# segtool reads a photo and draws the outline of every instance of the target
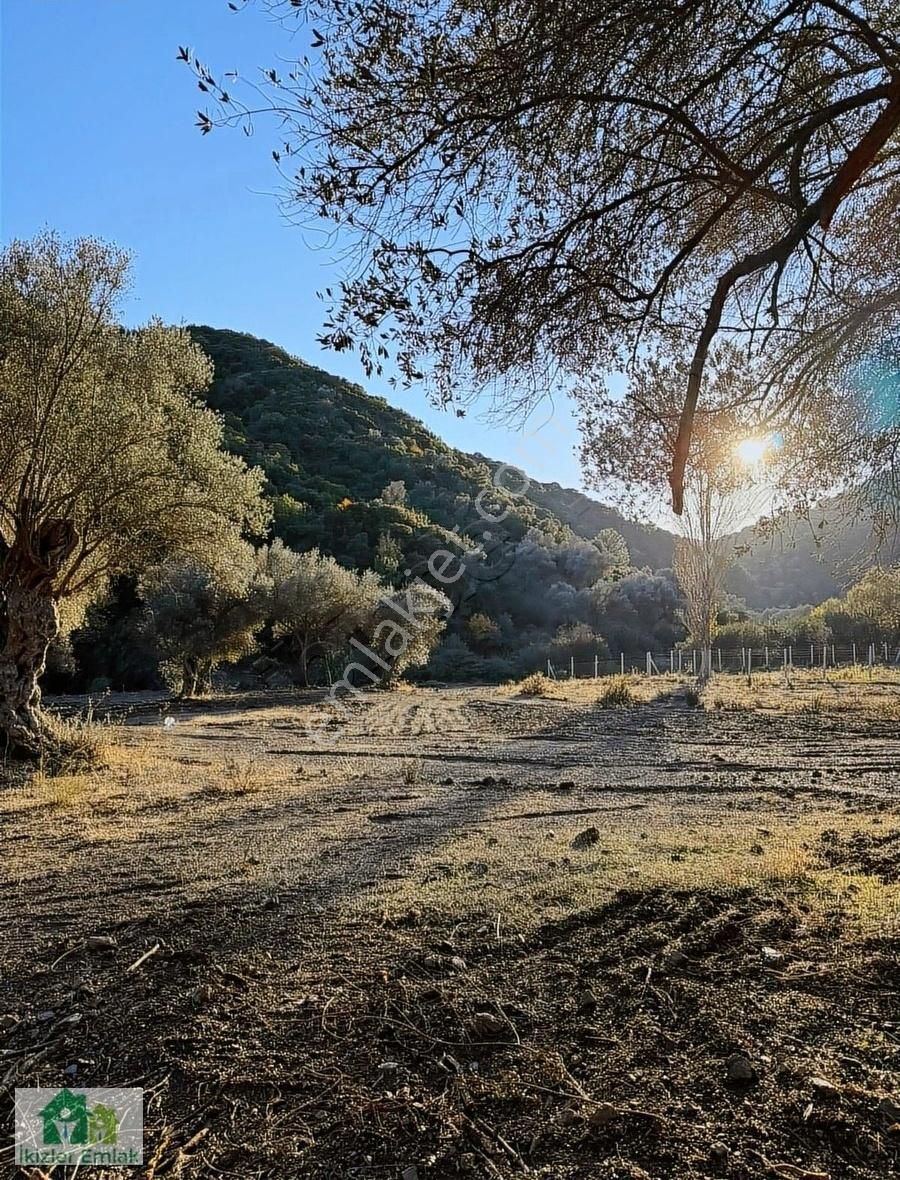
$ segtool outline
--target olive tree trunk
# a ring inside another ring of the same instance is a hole
[[[54,593],[54,581],[78,543],[78,533],[73,522],[62,519],[47,519],[35,524],[19,523],[19,532],[12,544],[0,543],[0,741],[5,752],[36,759],[43,752],[48,734],[48,726],[41,708],[40,678],[45,668],[47,649],[60,630],[60,617]],[[28,501],[22,502],[23,514],[30,506]]]
[[[0,654],[0,740],[8,752],[18,756],[37,757],[42,750],[47,727],[41,707],[40,677],[44,671],[49,644],[59,633],[60,625],[58,609],[47,585],[35,587],[24,586],[14,578],[3,587],[5,623]]]
[[[182,663],[182,682],[180,696],[186,699],[208,695],[212,688],[212,676],[213,666],[212,661],[206,660],[193,656],[184,656]]]

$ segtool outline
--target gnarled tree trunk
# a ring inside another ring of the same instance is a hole
[[[59,634],[59,616],[55,601],[45,587],[29,588],[14,583],[5,585],[5,633],[0,659],[0,732],[7,748],[13,754],[35,757],[40,753],[45,735],[45,726],[41,709],[40,677],[44,671],[49,643]]]
[[[5,549],[0,562],[0,692],[0,744],[12,755],[37,758],[43,750],[48,728],[41,709],[40,677],[44,671],[49,644],[59,634],[60,622],[53,586],[54,580],[77,543],[77,533],[71,521],[48,520],[31,529],[23,528],[13,545]]]

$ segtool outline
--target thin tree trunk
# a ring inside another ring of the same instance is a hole
[[[208,694],[211,690],[213,665],[211,661],[205,661],[199,657],[185,656],[182,661],[182,684],[179,696],[184,699],[188,699]]]
[[[198,662],[194,657],[184,656],[182,663],[182,682],[180,696],[189,699],[197,695],[200,672]]]
[[[46,584],[36,587],[25,587],[14,577],[3,586],[5,622],[5,631],[0,659],[0,735],[8,751],[19,756],[37,757],[41,752],[46,734],[46,722],[42,712],[39,679],[45,668],[47,651],[50,643],[59,633],[60,626],[57,606]]]

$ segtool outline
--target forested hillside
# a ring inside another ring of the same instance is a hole
[[[307,580],[306,597],[336,594],[344,572],[391,590],[423,576],[436,549],[451,550],[463,563],[464,575],[447,590],[452,608],[443,638],[419,674],[443,679],[502,680],[555,662],[641,660],[648,649],[664,653],[686,638],[682,596],[672,573],[674,537],[665,530],[634,521],[588,496],[555,483],[525,482],[508,475],[505,489],[498,460],[452,449],[414,418],[358,386],[298,360],[271,343],[234,331],[195,327],[189,331],[214,362],[215,376],[206,398],[225,420],[225,446],[265,473],[264,494],[273,506],[273,533],[295,556],[259,555],[257,575],[306,554],[290,578]],[[230,605],[190,571],[179,573],[174,587],[154,588],[152,579],[119,578],[68,640],[53,649],[56,687],[142,687],[160,681],[173,629],[198,630],[193,617],[205,610],[211,635],[224,621],[241,622],[227,647],[249,676],[321,680],[342,643],[328,632],[331,611],[326,602],[317,624],[304,621],[305,643],[287,642],[283,624],[262,626],[259,588]],[[830,517],[786,524],[766,539],[747,531],[734,539],[743,552],[728,576],[731,599],[718,622],[741,630],[754,613],[820,603],[846,590],[866,559],[867,524],[842,522],[834,505]],[[796,613],[783,626],[803,626]]]
[[[469,537],[480,530],[475,498],[491,486],[499,460],[450,448],[418,420],[347,381],[296,359],[275,345],[243,333],[196,326],[190,331],[215,362],[216,376],[208,401],[226,415],[228,443],[236,452],[264,469],[275,505],[276,532],[298,550],[318,546],[346,564],[376,568],[401,558],[409,568],[421,562],[444,531],[455,528]],[[729,591],[756,611],[818,603],[847,587],[871,558],[870,523],[843,519],[836,506],[831,513],[817,513],[811,521],[789,522],[765,539],[746,529],[737,539],[744,552],[729,576]],[[573,536],[591,540],[604,530],[613,529],[625,540],[633,567],[661,571],[671,568],[674,538],[666,530],[625,518],[619,511],[575,490],[530,479],[525,495],[513,499],[496,492],[505,503],[504,542],[515,543],[533,528],[558,542]]]
[[[349,382],[293,358],[274,345],[245,334],[196,326],[190,331],[215,363],[216,376],[207,398],[226,417],[228,446],[265,471],[276,512],[276,531],[289,544],[299,549],[317,545],[345,563],[375,566],[379,538],[388,533],[403,546],[405,561],[415,563],[423,534],[456,528],[467,535],[478,529],[480,518],[474,499],[488,489],[509,509],[503,525],[510,540],[520,540],[532,526],[561,541],[570,531],[541,490],[515,499],[492,487],[492,461],[448,447],[417,420]],[[596,505],[605,518],[597,529],[628,524],[619,515]]]

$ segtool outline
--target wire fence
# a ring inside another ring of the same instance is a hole
[[[708,668],[714,672],[749,675],[755,672],[800,669],[858,668],[900,667],[900,648],[885,641],[867,644],[812,644],[772,645],[759,648],[729,648],[713,647],[708,654]],[[648,651],[611,657],[597,654],[592,657],[571,657],[566,661],[547,660],[546,674],[553,679],[598,678],[617,674],[642,673],[649,675],[670,674],[700,675],[703,665],[702,651],[698,649],[673,648],[667,651]]]

